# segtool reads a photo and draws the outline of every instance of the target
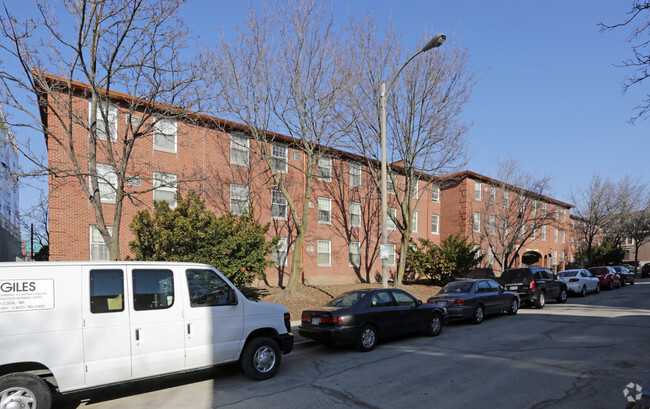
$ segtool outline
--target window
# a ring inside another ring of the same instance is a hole
[[[496,219],[494,215],[490,215],[489,218],[488,234],[493,235],[495,232],[495,219]]]
[[[187,269],[186,273],[191,307],[207,307],[225,305],[233,305],[237,303],[237,299],[230,299],[231,288],[215,271],[208,269]]]
[[[440,200],[440,185],[437,183],[433,183],[432,186],[432,201],[435,202],[439,202]]]
[[[375,308],[388,307],[393,307],[394,305],[393,298],[388,291],[381,291],[374,294],[371,303],[371,307]]]
[[[103,164],[96,163],[96,171],[97,179],[101,201],[103,203],[115,203],[116,199],[116,192],[115,187],[117,184],[117,176],[114,171],[112,166]]]
[[[280,173],[287,173],[288,169],[287,159],[288,157],[287,147],[282,145],[272,144],[271,147],[272,158],[271,159],[272,165],[274,170]]]
[[[318,161],[318,173],[319,179],[326,182],[330,182],[332,177],[332,158],[327,156],[321,156]]]
[[[287,220],[287,201],[281,191],[277,190],[271,190],[272,198],[271,213],[273,219],[280,219]]]
[[[415,179],[413,184],[412,191],[412,196],[415,200],[416,199],[419,197],[419,181],[416,179]]]
[[[175,208],[176,206],[177,176],[172,174],[153,172],[153,187],[154,185],[153,198],[154,201],[165,201],[169,203],[170,208]]]
[[[488,264],[491,265],[495,262],[494,261],[495,256],[492,248],[490,245],[488,252]]]
[[[331,224],[331,198],[326,198],[318,197],[318,222],[322,223]]]
[[[90,226],[90,261],[109,261],[109,253],[108,248],[104,241],[104,240],[96,226]],[[112,227],[107,227],[109,234],[112,235],[113,229]]]
[[[360,243],[358,242],[350,242],[349,245],[349,260],[350,266],[356,267],[360,267]]]
[[[286,265],[287,253],[287,238],[281,237],[277,244],[277,246],[271,254],[271,260],[277,264],[278,266],[283,267]]]
[[[557,244],[559,237],[559,231],[556,227],[554,233],[554,240]]]
[[[132,272],[133,288],[133,306],[136,311],[168,309],[174,304],[174,287],[173,274],[171,270],[163,269],[134,269]]]
[[[354,202],[350,202],[350,223],[351,227],[360,227],[361,225],[361,207],[360,203]]]
[[[479,181],[475,181],[475,200],[477,201],[481,201],[481,193],[482,183]]]
[[[412,218],[412,226],[411,228],[413,233],[417,233],[418,229],[418,213],[417,211],[413,213]]]
[[[536,234],[537,230],[534,226],[534,224],[532,224],[531,223],[530,228],[532,232],[531,239],[534,240],[536,239]]]
[[[534,215],[536,215],[537,211],[537,201],[533,200],[531,204],[531,213]]]
[[[503,204],[504,208],[508,208],[509,206],[509,193],[508,191],[504,191],[503,194]]]
[[[521,223],[520,221],[520,228],[519,237],[522,238],[524,237],[525,233],[525,226],[522,221]]]
[[[249,151],[250,147],[250,140],[247,136],[238,134],[231,134],[230,157],[230,164],[247,167],[250,165]]]
[[[557,205],[555,208],[555,220],[558,221],[559,219],[559,208]]]
[[[98,101],[96,108],[96,119],[95,126],[97,139],[102,140],[107,140],[106,131],[106,119],[108,122],[108,130],[110,133],[111,141],[117,141],[117,108],[112,104],[105,101]],[[92,103],[89,99],[89,123],[90,121],[90,115],[92,107]]]
[[[161,118],[155,118],[153,133],[153,143],[154,149],[172,152],[176,152],[177,128],[177,124],[176,120]]]
[[[394,172],[389,172],[387,176],[387,192],[390,194],[395,194],[395,184],[397,176]]]
[[[567,218],[567,213],[570,211],[567,209],[566,208],[563,212],[563,221],[566,222]]]
[[[318,240],[317,247],[317,262],[318,266],[331,266],[331,240]]]
[[[626,245],[628,245],[629,246],[634,245],[634,239],[629,237],[627,238],[626,239]]]
[[[480,213],[476,212],[474,213],[473,226],[473,231],[476,232],[480,232],[481,217]]]
[[[557,265],[558,263],[558,253],[556,249],[553,254],[552,261],[552,265]]]
[[[575,246],[575,241],[574,237],[571,237],[571,247],[574,248]]]
[[[358,163],[350,163],[350,186],[354,188],[360,188],[362,185],[362,174],[361,165]]]
[[[493,205],[496,201],[496,187],[492,185],[490,186],[489,195],[489,204]]]
[[[544,202],[542,204],[542,214],[545,218],[547,215],[547,204],[548,203]]]
[[[434,234],[439,234],[439,215],[435,215],[435,214],[431,216],[431,233]]]
[[[546,226],[542,226],[541,235],[541,239],[542,241],[546,241]]]
[[[89,272],[90,286],[90,309],[92,314],[101,313],[107,313],[124,311],[124,272],[119,269],[108,269],[106,270],[92,270]]]
[[[387,244],[388,250],[389,255],[388,253],[387,265],[390,266],[395,266],[396,264],[395,248],[396,248],[395,244]]]
[[[564,249],[561,253],[561,257],[560,260],[561,262],[565,262],[565,252]]]
[[[396,228],[396,226],[393,220],[390,216],[387,215],[387,230],[395,230]],[[395,208],[389,208],[389,213],[393,215],[396,219],[397,209]]]
[[[407,294],[401,291],[393,291],[392,293],[398,306],[415,306],[416,302],[414,298]]]
[[[246,185],[234,184],[230,184],[230,210],[233,214],[237,215],[241,215],[245,213],[249,206],[249,187]]]
[[[525,211],[526,205],[525,197],[522,195],[520,196],[519,197],[519,209],[520,213],[523,213]]]

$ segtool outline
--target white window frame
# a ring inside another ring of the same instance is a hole
[[[531,203],[531,211],[532,215],[536,215],[537,213],[537,209],[538,205],[536,200],[533,200]]]
[[[440,184],[438,183],[433,183],[432,186],[432,202],[439,203],[440,201]]]
[[[107,111],[109,123],[109,128],[111,135],[111,141],[116,143],[117,139],[117,133],[118,129],[117,118],[117,107],[108,101],[108,109]],[[105,132],[105,125],[101,110],[102,101],[98,101],[96,108],[96,135],[98,140],[106,141],[107,139]],[[89,110],[88,108],[89,116],[88,118],[89,122],[89,133],[90,131],[90,122],[92,106],[92,102],[93,101],[89,100]]]
[[[509,200],[510,196],[508,191],[506,190],[504,190],[503,195],[503,204],[504,208],[509,208]]]
[[[386,260],[387,266],[395,267],[396,263],[396,245],[394,244],[387,244],[388,250],[388,259]]]
[[[414,184],[413,185],[412,194],[412,198],[417,199],[419,198],[419,181],[420,180],[416,179]]]
[[[475,201],[481,201],[482,199],[482,182],[480,181],[476,181],[475,179],[474,184],[475,184],[474,188],[475,198],[474,196]]]
[[[271,143],[271,157],[272,165],[275,171],[279,173],[288,173],[288,146],[275,143]]]
[[[629,246],[635,245],[634,244],[634,239],[632,237],[628,237],[626,238],[626,242],[625,244]]]
[[[279,267],[285,267],[288,253],[287,254],[288,245],[288,241],[286,237],[280,237],[280,238],[277,244],[277,248],[271,253],[271,260],[275,262]]]
[[[395,172],[389,172],[387,176],[387,193],[395,195],[396,194],[395,185],[397,182],[397,176]],[[394,179],[395,183],[393,181]]]
[[[317,265],[321,267],[331,267],[331,240],[317,240]],[[321,257],[319,256],[326,254],[328,259],[326,263],[321,262]],[[320,250],[325,250],[326,247],[326,252]]]
[[[248,209],[250,204],[249,199],[250,190],[248,185],[234,184],[230,184],[230,212],[234,214],[239,216],[245,213]]]
[[[89,261],[109,261],[109,253],[108,248],[101,235],[96,225],[89,225]],[[99,253],[107,255],[105,258],[93,258],[93,248],[97,249]],[[111,235],[113,234],[113,227],[106,226],[108,230]],[[100,242],[95,239],[100,239]]]
[[[271,215],[274,220],[287,220],[288,212],[288,203],[286,198],[280,190],[275,190],[271,189]],[[279,210],[274,213],[274,207]],[[284,210],[281,213],[280,210]]]
[[[495,255],[491,245],[488,249],[488,265],[493,265],[495,260]]]
[[[477,233],[480,233],[481,229],[481,215],[479,212],[475,212],[474,214],[473,223],[473,231]]]
[[[318,197],[318,224],[331,224],[332,216],[331,203],[331,199],[323,197]]]
[[[492,205],[496,204],[496,188],[494,185],[490,185],[489,188],[489,204]]]
[[[559,239],[559,229],[555,228],[554,237],[554,241],[557,243]]]
[[[494,235],[495,233],[496,220],[496,216],[494,215],[489,215],[488,228],[488,234],[490,235]]]
[[[318,160],[318,174],[319,180],[326,182],[331,182],[333,173],[333,164],[332,157],[323,155]]]
[[[547,230],[546,225],[545,225],[541,227],[541,241],[545,242],[546,240],[546,234]]]
[[[116,203],[116,194],[117,176],[112,166],[108,165],[109,164],[96,163],[96,171],[101,203]],[[91,186],[90,178],[89,176],[89,186]]]
[[[387,221],[387,230],[396,230],[396,225],[393,221],[391,217],[387,215],[386,219]],[[395,208],[388,208],[388,211],[396,218],[397,213],[397,209]]]
[[[170,208],[174,209],[176,207],[177,203],[175,196],[177,192],[177,175],[168,173],[158,172],[153,172],[153,198],[154,202],[157,201],[164,200],[169,203]],[[170,202],[165,199],[156,199],[156,192],[174,192],[174,198],[173,202]]]
[[[234,133],[236,134],[231,134],[230,149],[230,164],[238,166],[249,167],[250,165],[250,138],[243,134],[238,134]]]
[[[351,202],[349,203],[350,215],[350,226],[353,227],[360,227],[361,225],[361,204],[358,202]],[[356,218],[356,223],[355,221]]]
[[[439,234],[439,215],[435,214],[432,214],[431,217],[431,233],[437,235]]]
[[[167,118],[158,117],[154,117],[153,132],[153,149],[160,151],[175,153],[177,152],[177,142],[178,124],[176,120]],[[158,138],[168,138],[173,135],[173,149],[166,146],[161,146],[156,143]]]
[[[350,242],[349,245],[349,266],[358,268],[361,264],[360,242]],[[357,264],[355,264],[353,260],[353,256],[357,256],[358,258]],[[356,249],[356,253],[352,251]]]
[[[350,165],[350,186],[353,188],[358,188],[362,187],[362,168],[361,164],[353,162],[351,162]]]
[[[418,223],[419,215],[417,211],[413,212],[411,224],[412,224],[411,228],[411,232],[413,233],[417,233],[418,231]]]

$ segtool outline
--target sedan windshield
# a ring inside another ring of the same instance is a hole
[[[557,273],[558,277],[572,277],[576,276],[577,272],[578,271],[565,271]]]
[[[459,282],[457,283],[451,283],[444,287],[444,288],[439,292],[443,294],[448,293],[468,293],[471,289],[474,283],[470,282]]]
[[[348,292],[340,295],[329,302],[324,306],[331,307],[350,307],[356,304],[365,296],[366,292]]]

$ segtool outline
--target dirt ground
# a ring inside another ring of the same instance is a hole
[[[358,284],[315,286],[298,285],[296,296],[290,297],[280,287],[268,287],[248,288],[243,291],[248,298],[253,300],[279,303],[284,305],[290,312],[292,321],[300,320],[301,312],[307,309],[322,306],[336,296],[347,291],[363,288],[380,288],[382,284],[372,284],[356,283]],[[401,287],[406,291],[424,302],[439,291],[441,287],[425,284],[412,284]]]

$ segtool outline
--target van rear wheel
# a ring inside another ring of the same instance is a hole
[[[242,354],[241,363],[242,368],[247,376],[254,380],[263,380],[271,378],[276,374],[279,368],[281,360],[281,353],[278,345],[273,339],[266,337],[258,337],[250,341],[246,346]]]
[[[23,373],[12,373],[0,377],[0,408],[50,409],[52,404],[52,391],[44,381],[39,377],[31,374]]]

